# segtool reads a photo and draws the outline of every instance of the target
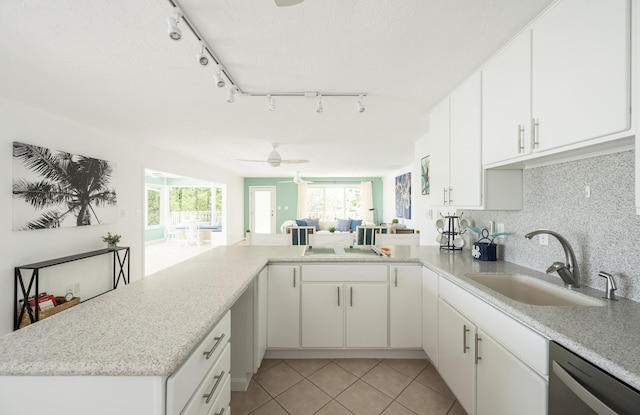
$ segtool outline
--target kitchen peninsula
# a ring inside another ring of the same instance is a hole
[[[601,300],[602,306],[584,307],[534,306],[511,300],[466,277],[467,273],[500,272],[523,274],[558,283],[557,279],[510,263],[474,261],[468,252],[442,252],[436,247],[398,247],[389,258],[370,255],[337,256],[325,255],[303,255],[304,247],[225,246],[216,248],[149,277],[113,291],[58,315],[0,338],[0,402],[8,412],[22,410],[37,391],[39,401],[54,405],[65,405],[65,414],[80,414],[90,407],[93,414],[111,414],[125,408],[139,414],[167,414],[166,381],[221,321],[265,267],[271,265],[296,264],[301,265],[333,263],[394,265],[413,264],[421,266],[499,310],[542,338],[554,340],[581,355],[635,388],[640,390],[640,360],[636,353],[640,338],[640,304],[625,299],[615,302]],[[603,296],[601,292],[586,287],[579,290],[583,293],[596,298]],[[414,314],[419,319],[422,311],[418,306]],[[119,406],[118,400],[129,406]]]

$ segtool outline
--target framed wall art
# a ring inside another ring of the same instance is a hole
[[[395,177],[395,201],[396,217],[400,218],[411,219],[411,172]]]
[[[430,195],[430,155],[421,158],[421,191],[422,195]]]
[[[113,181],[115,165],[107,161],[70,153],[13,141],[13,230],[27,230],[53,228],[95,225],[115,222],[117,216],[116,193]]]

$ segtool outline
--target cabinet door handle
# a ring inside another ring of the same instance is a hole
[[[217,380],[216,381],[212,389],[208,394],[204,394],[202,398],[205,398],[205,403],[208,404],[214,395],[216,390],[220,383],[225,373],[224,369],[220,374],[213,378]]]
[[[340,306],[340,286],[338,286],[337,289],[337,304],[339,308]]]
[[[482,360],[482,357],[479,356],[479,342],[483,340],[481,338],[476,332],[475,337],[475,364],[477,365],[479,360]]]
[[[443,188],[443,204],[447,205],[447,188]]]
[[[216,342],[211,349],[208,352],[206,351],[202,354],[206,356],[206,360],[210,359],[213,353],[216,349],[221,343],[225,336],[224,332],[222,335],[218,337],[214,337],[214,340],[216,340]]]
[[[350,306],[353,307],[353,287],[350,287]]]
[[[525,129],[523,124],[519,124],[518,127],[518,152],[519,154],[524,152],[524,137]]]
[[[293,271],[293,286],[295,289],[296,285],[296,269],[294,266]]]
[[[531,133],[532,139],[532,145],[533,149],[538,149],[539,145],[539,119],[533,117],[532,122],[532,129]]]
[[[466,334],[470,331],[469,327],[468,329],[466,324],[464,325],[463,326],[463,354],[466,354],[466,351],[471,347],[467,346],[467,340],[466,342],[467,336]]]
[[[449,187],[449,198],[448,202],[450,206],[453,201],[451,197],[453,189],[452,187]]]
[[[395,277],[394,280],[394,286],[397,287],[398,285],[398,270],[397,266],[394,270]]]

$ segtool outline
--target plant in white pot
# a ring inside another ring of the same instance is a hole
[[[109,231],[106,236],[102,236],[102,240],[108,244],[108,248],[111,249],[116,248],[117,244],[120,240],[121,239],[121,235],[115,234],[112,235]]]

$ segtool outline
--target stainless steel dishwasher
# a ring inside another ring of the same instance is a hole
[[[621,381],[562,346],[554,342],[550,342],[549,354],[550,358],[548,415],[583,415],[596,414],[600,415],[621,414],[640,414],[640,392]]]

